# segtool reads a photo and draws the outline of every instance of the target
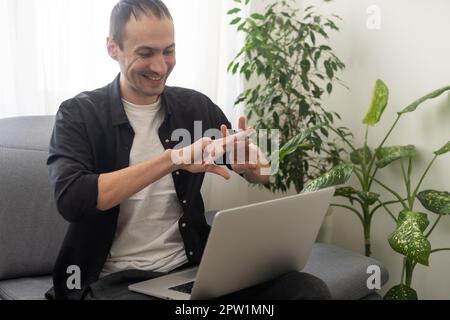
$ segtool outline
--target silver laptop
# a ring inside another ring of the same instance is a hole
[[[204,300],[220,297],[273,279],[291,271],[302,270],[305,266],[334,193],[334,188],[330,188],[319,191],[221,211],[217,213],[199,266],[128,286],[129,290],[140,293],[164,299],[183,300]]]

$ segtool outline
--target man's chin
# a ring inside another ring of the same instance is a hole
[[[164,92],[165,88],[165,83],[163,86],[162,84],[159,88],[145,89],[141,91],[143,94],[150,97],[155,96],[159,96]]]

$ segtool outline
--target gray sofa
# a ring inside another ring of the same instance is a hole
[[[0,119],[0,299],[13,300],[42,300],[46,291],[52,286],[51,272],[68,225],[57,212],[48,180],[46,164],[48,145],[55,117],[43,117],[28,117]],[[379,295],[367,288],[366,283],[368,276],[366,272],[368,265],[380,265],[382,272],[382,284],[386,283],[388,276],[386,268],[379,262],[337,247],[318,243],[314,247],[308,263],[304,271],[316,275],[328,284],[334,299],[380,299]],[[208,215],[208,220],[212,220],[213,215]]]

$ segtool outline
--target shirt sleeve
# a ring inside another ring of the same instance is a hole
[[[97,214],[98,180],[99,175],[94,172],[94,164],[92,152],[85,126],[81,119],[77,106],[70,102],[67,102],[62,104],[57,114],[49,149],[49,157],[47,162],[50,180],[53,189],[58,210],[65,219],[70,222],[78,222],[82,220],[87,216]]]

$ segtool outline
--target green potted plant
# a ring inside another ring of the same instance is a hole
[[[431,254],[443,251],[450,251],[450,248],[438,248],[432,249],[429,238],[443,216],[450,215],[450,193],[446,191],[428,190],[420,191],[423,183],[432,166],[437,158],[446,153],[450,152],[450,140],[444,147],[434,152],[434,156],[425,170],[415,188],[413,188],[411,174],[413,171],[413,163],[411,158],[407,159],[408,164],[407,169],[402,158],[400,163],[403,175],[407,201],[404,201],[402,210],[398,216],[396,230],[389,236],[389,243],[392,249],[404,256],[401,280],[399,285],[392,287],[385,296],[385,299],[401,300],[406,299],[410,300],[418,298],[417,293],[412,287],[413,272],[418,263],[429,267],[429,258]],[[415,211],[416,200],[420,201],[424,208],[432,213],[437,215],[433,224],[430,224],[429,218],[429,214],[421,212]]]
[[[361,222],[363,227],[365,246],[365,252],[366,256],[371,256],[371,223],[376,212],[381,209],[385,209],[397,224],[398,219],[389,207],[400,203],[404,209],[412,209],[413,201],[417,195],[417,191],[412,194],[410,182],[412,166],[412,160],[416,153],[415,147],[411,145],[403,146],[385,147],[386,142],[403,116],[416,110],[423,102],[437,97],[450,90],[450,86],[439,89],[415,101],[399,113],[394,123],[376,148],[371,148],[368,144],[369,130],[371,126],[375,126],[380,120],[388,104],[389,96],[389,90],[383,81],[377,80],[375,87],[373,97],[367,114],[363,121],[366,126],[366,132],[363,146],[358,148],[351,142],[347,132],[329,127],[346,142],[351,150],[349,159],[340,158],[341,164],[336,166],[326,173],[306,185],[303,192],[309,192],[331,186],[344,185],[353,174],[358,180],[358,188],[349,186],[341,187],[336,190],[336,196],[347,198],[351,205],[335,204],[331,206],[344,208],[355,214]],[[408,194],[402,197],[398,192],[388,186],[377,178],[377,174],[384,168],[392,164],[401,159],[402,168],[408,187]],[[374,185],[378,185],[392,195],[392,199],[382,200],[379,194],[373,192]],[[280,156],[280,162],[285,157],[286,151],[281,147]],[[408,162],[408,170],[403,165],[404,159]]]
[[[324,43],[329,37],[329,31],[338,31],[337,16],[325,17],[315,13],[313,5],[300,12],[295,0],[275,1],[267,6],[262,13],[254,13],[247,17],[242,13],[251,0],[234,0],[238,5],[227,13],[232,16],[231,24],[246,35],[244,46],[229,65],[228,70],[233,73],[243,75],[248,83],[256,83],[241,94],[236,101],[236,105],[244,103],[248,119],[255,130],[279,130],[281,145],[285,145],[289,141],[296,144],[284,161],[279,162],[278,172],[265,187],[274,192],[278,191],[287,192],[293,185],[298,193],[303,189],[305,181],[315,178],[338,162],[339,153],[343,151],[338,141],[331,137],[331,129],[336,118],[340,118],[337,113],[327,112],[320,101],[325,93],[331,94],[336,82],[341,83],[337,75],[345,66],[329,46]],[[309,132],[307,143],[301,144],[294,142],[302,137],[305,130]]]
[[[306,185],[303,192],[309,192],[327,187],[345,184],[353,173],[359,182],[359,189],[348,186],[338,188],[335,195],[347,198],[352,205],[333,204],[333,206],[345,208],[356,214],[362,223],[364,231],[366,255],[370,255],[370,229],[373,216],[379,209],[384,208],[396,223],[396,229],[389,237],[389,243],[392,249],[404,256],[402,273],[400,284],[390,289],[384,299],[417,299],[417,293],[412,287],[412,281],[413,273],[417,263],[428,266],[430,254],[450,250],[450,248],[438,248],[432,249],[429,238],[442,217],[450,214],[450,193],[446,191],[440,191],[429,189],[420,191],[427,175],[438,157],[450,152],[450,141],[434,153],[434,156],[424,171],[415,187],[412,181],[412,174],[414,170],[414,164],[413,160],[417,153],[414,145],[385,147],[386,142],[399,122],[400,118],[407,113],[414,112],[423,102],[440,96],[450,90],[450,86],[439,89],[415,101],[399,113],[392,127],[384,137],[378,147],[374,149],[368,146],[369,126],[378,124],[388,103],[389,89],[380,79],[376,84],[370,108],[363,122],[366,126],[366,134],[363,147],[358,149],[350,142],[344,134],[336,130],[337,134],[341,135],[351,149],[350,159],[341,159],[343,163]],[[398,161],[402,175],[406,192],[404,196],[378,179],[377,175],[378,171]],[[424,208],[437,215],[434,222],[431,226],[427,214],[415,211],[415,205],[418,199]],[[381,199],[379,194],[372,192],[372,187],[375,183],[393,196],[393,200]],[[395,204],[401,204],[401,212],[396,216],[390,206]],[[284,153],[281,149],[281,162]],[[359,208],[353,205],[358,204]]]

